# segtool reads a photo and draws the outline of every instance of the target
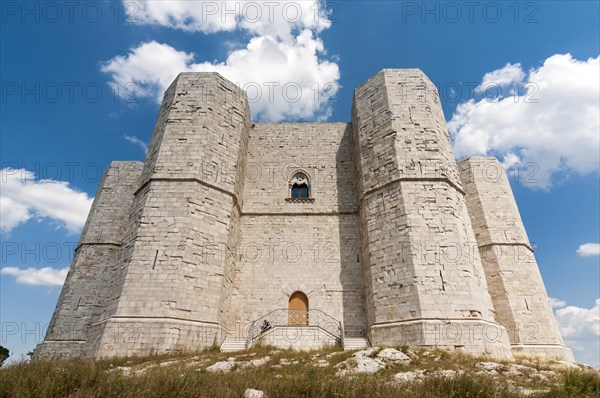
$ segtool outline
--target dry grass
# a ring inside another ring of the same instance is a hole
[[[311,352],[296,352],[260,347],[240,353],[227,354],[214,350],[193,354],[139,358],[124,358],[98,361],[88,360],[41,362],[13,364],[0,370],[0,397],[199,397],[240,398],[247,388],[262,390],[268,398],[326,397],[330,398],[349,397],[369,398],[390,397],[406,398],[465,397],[523,397],[525,387],[533,397],[600,397],[600,375],[594,370],[559,371],[554,379],[540,380],[525,374],[518,377],[502,372],[493,376],[481,373],[474,365],[483,359],[443,351],[409,352],[413,358],[410,365],[392,364],[375,374],[340,377],[336,376],[336,366],[350,357],[353,352],[344,352],[334,348]],[[213,373],[205,371],[207,366],[234,356],[240,361],[265,357],[272,357],[268,365],[257,367],[238,367],[229,373]],[[429,371],[451,369],[463,372],[451,378],[431,376],[423,382],[413,382],[401,385],[394,382],[394,373],[417,370]],[[316,363],[320,359],[327,359],[329,366],[317,368]],[[279,366],[281,359],[293,360],[298,363]],[[540,370],[550,369],[551,365],[536,363]]]

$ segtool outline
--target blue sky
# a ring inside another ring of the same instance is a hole
[[[438,87],[457,155],[484,154],[497,156],[513,176],[516,162],[523,178],[510,178],[530,240],[536,244],[538,263],[566,341],[579,360],[598,365],[599,349],[600,243],[599,142],[599,2],[478,2],[470,7],[463,2],[341,1],[317,6],[312,2],[281,2],[256,22],[252,8],[238,6],[237,20],[212,8],[210,2],[188,2],[177,9],[178,2],[106,1],[80,3],[10,2],[2,2],[1,47],[1,185],[1,343],[18,355],[30,351],[41,338],[54,309],[65,273],[103,169],[113,160],[144,160],[163,89],[182,70],[216,70],[243,86],[265,88],[265,82],[292,83],[301,89],[302,99],[293,104],[277,92],[271,103],[265,94],[251,106],[257,120],[349,120],[353,88],[383,68],[420,67]],[[323,104],[312,98],[327,98],[332,87],[336,88],[333,100]]]

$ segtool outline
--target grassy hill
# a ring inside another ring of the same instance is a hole
[[[415,350],[399,347],[395,350],[372,349],[356,352],[345,352],[335,348],[309,352],[297,352],[266,347],[258,347],[247,351],[236,353],[223,353],[213,350],[192,354],[169,355],[140,358],[125,358],[95,361],[90,360],[52,361],[13,364],[0,369],[0,397],[241,397],[253,395],[247,389],[262,390],[265,398],[336,397],[378,398],[383,397],[413,398],[456,397],[600,397],[600,372],[582,365],[571,365],[553,361],[522,358],[512,362],[493,362],[488,358],[479,358],[437,350]]]

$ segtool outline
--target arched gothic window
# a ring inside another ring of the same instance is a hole
[[[290,197],[293,199],[306,199],[310,198],[310,185],[307,175],[301,172],[300,172],[294,175],[290,182]]]

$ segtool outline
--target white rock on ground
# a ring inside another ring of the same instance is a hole
[[[508,366],[508,370],[507,374],[518,376],[522,376],[525,372],[534,373],[538,373],[537,369],[528,366],[517,364],[511,364]]]
[[[209,372],[230,372],[233,368],[235,365],[235,359],[231,358],[230,357],[227,361],[223,361],[217,362],[214,364],[205,369]]]
[[[265,357],[244,362],[237,363],[243,368],[252,367],[258,367],[262,366],[266,364],[271,360],[270,356],[265,356]]]
[[[374,354],[380,350],[380,348],[378,347],[372,347],[359,351],[355,352],[352,356],[355,358],[360,357],[368,357]]]
[[[252,365],[253,366],[257,367],[262,366],[266,364],[270,361],[271,357],[269,356],[265,356],[265,357],[258,359],[251,360],[250,362]]]
[[[514,372],[533,371],[538,371],[534,368],[532,368],[528,366],[517,364],[510,364],[509,367],[509,371]]]
[[[357,373],[363,373],[372,374],[386,367],[385,363],[380,360],[371,358],[364,356],[366,357],[362,357],[354,358],[354,360],[357,366],[353,370]]]
[[[459,374],[462,374],[462,371],[457,372],[457,371],[450,369],[440,370],[429,372],[424,370],[410,371],[397,373],[394,377],[394,380],[399,383],[408,383],[417,380],[422,380],[427,377],[431,377],[452,378]]]
[[[504,369],[504,365],[498,363],[492,362],[479,362],[474,366],[487,372],[489,372],[502,370]]]
[[[339,377],[347,374],[357,373],[361,373],[372,374],[386,367],[386,364],[382,360],[377,358],[375,359],[369,357],[363,354],[356,355],[357,353],[350,358],[345,361],[335,366],[338,367],[346,367],[345,369],[341,369],[336,373]]]
[[[410,357],[405,354],[404,353],[393,348],[386,348],[382,350],[377,354],[377,357],[384,359],[401,362],[407,363],[411,361]]]
[[[517,392],[525,396],[529,396],[531,395],[543,393],[546,393],[551,390],[547,389],[533,389],[525,387],[517,387]]]
[[[244,398],[262,398],[264,397],[264,393],[263,391],[247,388],[244,393]]]
[[[458,374],[461,374],[462,372],[463,371],[456,372],[455,370],[449,369],[445,369],[447,370],[442,370],[436,371],[432,374],[436,377],[446,378],[449,379],[454,377]]]
[[[181,362],[180,360],[167,360],[169,361],[162,362],[158,364],[159,367],[163,367],[168,366]]]
[[[372,374],[386,367],[386,365],[384,361],[378,358],[370,358],[370,356],[376,353],[381,349],[378,347],[372,347],[367,349],[355,352],[352,357],[336,365],[336,367],[347,367],[344,369],[339,370],[336,374],[340,376],[353,373],[363,373]],[[356,365],[353,367],[350,365]]]
[[[422,374],[421,372],[415,372],[410,371],[406,372],[402,372],[398,373],[394,376],[394,380],[399,383],[409,383],[417,379],[419,379]]]

